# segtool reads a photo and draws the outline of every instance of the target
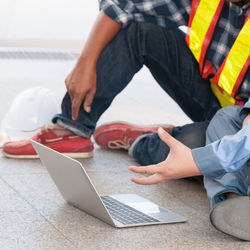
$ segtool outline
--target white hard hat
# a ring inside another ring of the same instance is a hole
[[[59,112],[59,105],[54,94],[51,90],[41,87],[34,87],[26,90],[18,94],[14,100],[8,112],[1,123],[0,140],[0,146],[6,141],[10,140],[12,141],[26,139],[31,137],[35,132],[26,132],[35,129],[46,124],[51,124],[51,120],[54,115]]]

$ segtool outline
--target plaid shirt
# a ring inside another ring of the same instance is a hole
[[[107,15],[114,20],[120,23],[125,27],[132,22],[150,22],[168,29],[176,28],[183,25],[187,26],[191,9],[192,0],[100,0],[100,7],[104,12]],[[240,31],[243,26],[250,8],[250,3],[244,5],[242,2],[237,3],[225,2],[222,12],[220,17],[211,43],[206,55],[206,60],[210,61],[214,66],[216,71],[224,61]],[[246,101],[250,96],[250,79],[249,68],[244,79],[239,89],[237,95],[241,96]]]

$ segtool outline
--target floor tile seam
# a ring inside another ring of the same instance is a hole
[[[1,176],[0,175],[0,179],[12,190],[24,201],[31,207],[34,211],[39,212],[36,208],[36,207],[31,204],[20,192],[11,185]]]
[[[168,193],[169,193],[177,200],[184,206],[182,207],[187,207],[191,209],[195,209],[195,204],[194,206],[190,205],[188,205],[183,201],[181,200],[183,199],[178,198],[178,195],[177,197],[176,192],[172,191],[174,192],[168,191]],[[109,171],[102,170],[98,171],[94,170],[89,170],[88,172],[94,173],[96,172],[100,173],[105,172],[105,173],[109,172],[116,173],[114,172],[109,170]],[[196,212],[200,214],[199,215],[203,217],[204,219],[208,217],[207,216],[203,214],[198,211]],[[125,172],[125,170],[122,171]],[[121,172],[120,170],[119,173]]]
[[[129,98],[133,101],[141,105],[145,106],[145,101],[141,100],[139,100],[135,98],[132,96],[129,95],[131,94],[125,93],[123,95],[128,98]],[[152,108],[152,106],[147,106],[150,107],[151,107],[151,109],[156,109],[157,111],[163,114],[163,117],[160,118],[164,118],[168,119],[170,118],[168,114],[167,116],[163,109],[161,110],[159,110],[159,107],[155,107],[155,106]],[[175,126],[177,126],[176,124]]]
[[[181,202],[186,206],[184,207],[188,207],[189,209],[196,210],[196,215],[197,214],[199,214],[199,216],[200,216],[204,219],[206,219],[210,216],[208,215],[204,215],[204,214],[200,212],[195,209],[195,207],[185,204],[185,202]]]
[[[29,204],[34,211],[40,216],[53,228],[62,236],[68,241],[72,244],[75,245],[74,242],[69,239],[53,224],[34,206],[23,196],[13,187],[0,176],[0,179],[14,191],[19,195],[21,199],[22,199]]]
[[[41,210],[36,209],[36,210],[43,219],[48,223],[49,223],[49,225],[53,227],[62,237],[63,235],[63,238],[70,242],[73,246],[74,244],[74,247],[76,247],[75,242],[70,239],[58,228],[57,227],[57,226],[52,223],[48,218],[41,213]]]
[[[28,200],[24,197],[13,187],[0,175],[0,177],[4,182],[6,184],[13,190],[25,201],[34,209],[39,212]],[[176,196],[175,192],[167,191],[176,199],[185,207],[187,207],[191,209],[195,209],[195,207],[188,205],[184,202],[183,203],[182,199],[178,198],[178,196]],[[45,172],[46,173],[42,173],[22,174],[5,174],[8,176],[15,175],[13,176],[20,175],[18,176],[24,175],[22,176],[29,175],[41,175],[45,176],[49,174]],[[114,172],[109,170],[109,171],[102,170],[98,171],[94,170],[89,170],[89,172],[95,173],[99,173],[106,172],[104,173],[110,172],[114,173]],[[203,218],[207,218],[208,217],[204,215],[198,211],[199,215],[203,217]],[[125,172],[125,170],[117,172],[118,173]]]
[[[95,173],[95,172],[102,173],[109,173],[107,172],[111,173],[110,172],[118,174],[118,173],[125,172],[129,174],[131,173],[127,171],[129,170],[90,170],[85,168],[85,169],[87,172],[88,174],[88,172]]]
[[[175,192],[171,192],[170,190],[170,192],[168,191],[175,199],[183,205],[183,207],[188,207],[190,209],[194,210],[195,208],[195,206],[189,205],[185,203],[182,199],[178,198],[178,197]],[[204,215],[198,211],[195,212],[200,213],[198,214],[204,218],[206,218],[209,216]]]
[[[0,171],[0,177],[3,176],[17,176],[18,174],[18,176],[33,175],[48,175],[48,172],[34,173],[1,173]]]
[[[175,199],[181,203],[183,207],[188,207],[190,209],[194,210],[195,208],[195,206],[189,205],[188,205],[183,201],[181,200],[183,199],[178,198],[178,195],[177,197],[175,192],[170,192],[168,191]],[[198,211],[195,211],[202,217],[204,218],[202,219],[206,219],[209,217],[205,215]],[[99,172],[97,173],[104,172],[108,172],[104,170],[99,171],[94,170],[90,171],[88,171],[93,173],[95,172]]]
[[[123,93],[123,94],[125,97],[130,99],[131,100],[140,104],[143,104],[145,107],[145,102],[140,99],[136,98],[135,96],[131,96],[131,95],[130,91],[129,93]],[[138,81],[138,79],[133,82],[138,82],[141,80]],[[147,107],[152,107],[150,105]],[[135,87],[134,85],[133,87]],[[131,83],[132,85],[132,82]],[[139,86],[138,87],[139,89]]]

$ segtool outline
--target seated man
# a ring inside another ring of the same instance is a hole
[[[160,163],[144,167],[132,166],[128,168],[135,173],[149,174],[149,177],[142,176],[131,178],[132,181],[139,184],[150,185],[173,179],[181,178],[200,175],[204,175],[204,184],[211,202],[211,208],[210,219],[212,224],[218,229],[225,233],[244,240],[250,240],[250,218],[249,214],[250,208],[250,98],[244,108],[237,106],[230,106],[219,110],[211,121],[206,132],[206,146],[191,150],[183,144],[172,137],[162,129],[158,129],[158,134],[169,150],[166,159]],[[145,135],[137,138],[130,148],[130,152],[135,158],[139,158],[150,153],[147,140],[151,140],[150,135]],[[151,146],[154,152],[157,147],[162,147],[155,137],[154,142]],[[111,135],[111,131],[107,132]],[[162,148],[158,149],[162,152]]]
[[[136,73],[145,65],[147,66],[158,83],[176,102],[194,122],[186,126],[172,129],[171,134],[176,138],[192,148],[205,145],[204,135],[209,121],[221,106],[236,104],[243,104],[250,96],[250,75],[248,70],[249,60],[245,61],[249,54],[249,0],[241,1],[233,0],[229,1],[189,0],[169,0],[165,2],[161,0],[117,1],[102,0],[100,6],[102,10],[99,15],[81,54],[74,68],[66,80],[67,92],[62,102],[62,113],[53,116],[54,127],[43,129],[32,138],[62,153],[68,154],[72,157],[90,157],[93,153],[93,146],[90,137],[94,132],[97,121],[104,111],[109,107],[116,95],[124,89]],[[38,157],[29,140],[24,141],[6,143],[3,147],[3,154],[8,157],[17,158],[31,158]],[[187,36],[177,28],[182,25],[190,26]],[[154,129],[147,129],[147,133],[154,131]],[[149,157],[154,157],[152,153]],[[156,163],[153,158],[152,163]]]

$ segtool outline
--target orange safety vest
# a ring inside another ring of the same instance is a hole
[[[248,69],[250,62],[250,14],[247,18],[243,27],[240,32],[227,56],[215,75],[213,65],[209,62],[205,60],[206,52],[211,42],[222,8],[224,4],[224,0],[193,0],[191,10],[188,26],[189,28],[186,37],[186,41],[195,58],[199,63],[199,67],[202,77],[205,78],[209,77],[210,75],[214,75],[212,79],[210,79],[211,84],[211,88],[215,95],[218,99],[222,107],[230,105],[241,105],[245,104],[235,95]]]

